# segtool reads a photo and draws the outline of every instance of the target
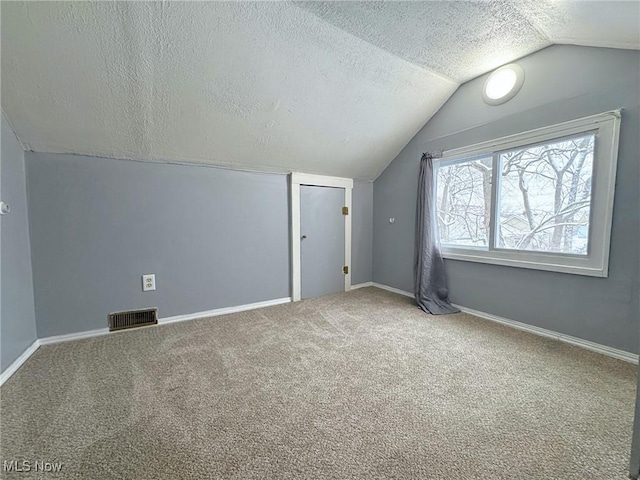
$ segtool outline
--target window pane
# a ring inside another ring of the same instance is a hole
[[[437,195],[438,225],[441,242],[445,244],[478,247],[487,249],[489,241],[492,164],[492,155],[451,165],[439,166],[437,178]]]
[[[501,176],[498,196],[499,226],[496,244],[501,248],[584,255],[588,254],[589,224],[592,184],[593,161],[595,134],[507,152],[500,155],[500,166]]]

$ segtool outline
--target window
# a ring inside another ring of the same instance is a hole
[[[588,251],[588,237],[579,232],[588,232],[593,173],[594,133],[583,136],[500,153],[499,158],[500,186],[498,192],[497,204],[499,223],[498,227],[497,246],[501,248],[587,255]]]
[[[447,258],[595,276],[607,276],[609,247],[620,116],[620,111],[613,111],[464,148],[448,151],[437,164],[436,181],[436,203],[439,232],[443,254]]]
[[[442,165],[438,170],[438,221],[441,242],[450,245],[461,245],[469,247],[486,248],[489,244],[491,192],[492,166],[493,159],[490,155],[475,159],[465,159],[459,162]]]

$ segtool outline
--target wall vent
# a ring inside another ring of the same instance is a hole
[[[137,310],[112,313],[108,315],[109,331],[113,331],[141,326],[157,324],[157,308],[150,308],[152,309]]]

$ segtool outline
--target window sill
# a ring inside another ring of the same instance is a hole
[[[566,257],[558,255],[548,255],[536,253],[507,252],[483,251],[443,247],[442,256],[447,259],[514,267],[596,277],[608,277],[608,265],[594,265],[592,259],[586,258]]]

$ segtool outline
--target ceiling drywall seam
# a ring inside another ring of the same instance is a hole
[[[447,75],[459,82],[467,81],[481,72],[485,72],[501,66],[515,56],[525,55],[550,44],[546,36],[540,35],[513,5],[504,0],[494,0],[484,2],[301,2],[299,7],[310,11],[321,18],[364,39],[413,63]]]
[[[343,32],[350,36],[370,45],[377,50],[381,50],[396,57],[399,60],[410,64],[442,79],[453,83],[457,85],[461,85],[459,81],[441,72],[429,68],[402,57],[388,49],[379,46],[366,39],[354,34],[343,28],[341,28],[318,15],[302,8],[298,4],[301,2],[289,2],[298,9],[303,11],[307,15],[311,15],[320,20],[327,25]]]
[[[518,0],[514,0],[510,2],[514,8],[519,12],[521,16],[533,30],[535,30],[540,36],[544,38],[549,42],[549,46],[554,44],[554,41],[550,37],[547,32],[544,31],[539,24],[536,24],[531,18],[524,10]],[[487,73],[486,71],[482,74]],[[471,81],[472,79],[468,80]]]
[[[554,44],[565,45],[583,46],[588,47],[603,48],[607,48],[629,50],[637,50],[637,45],[626,42],[596,41],[591,42],[587,40],[582,40],[578,41],[575,39],[570,38],[556,37],[554,43]]]
[[[17,140],[23,151],[27,151],[26,147],[22,141],[18,136],[15,131],[14,127],[11,122],[11,121],[4,111],[4,109],[0,108],[0,111],[2,115],[7,122],[9,126]]]
[[[546,0],[512,0],[518,9],[528,21],[555,44],[561,44],[626,49],[640,49],[640,3],[636,0],[610,1],[612,0],[586,2]]]
[[[339,30],[347,35],[367,44],[378,50],[380,50],[395,57],[401,61],[412,65],[428,73],[438,77],[443,80],[451,82],[459,86],[461,82],[445,74],[416,63],[406,58],[400,56],[388,49],[383,48],[359,36],[352,33],[347,30],[332,23],[311,11],[306,10],[299,6],[299,1],[287,2],[293,5],[298,9],[305,13],[304,14],[313,16],[332,28]]]

